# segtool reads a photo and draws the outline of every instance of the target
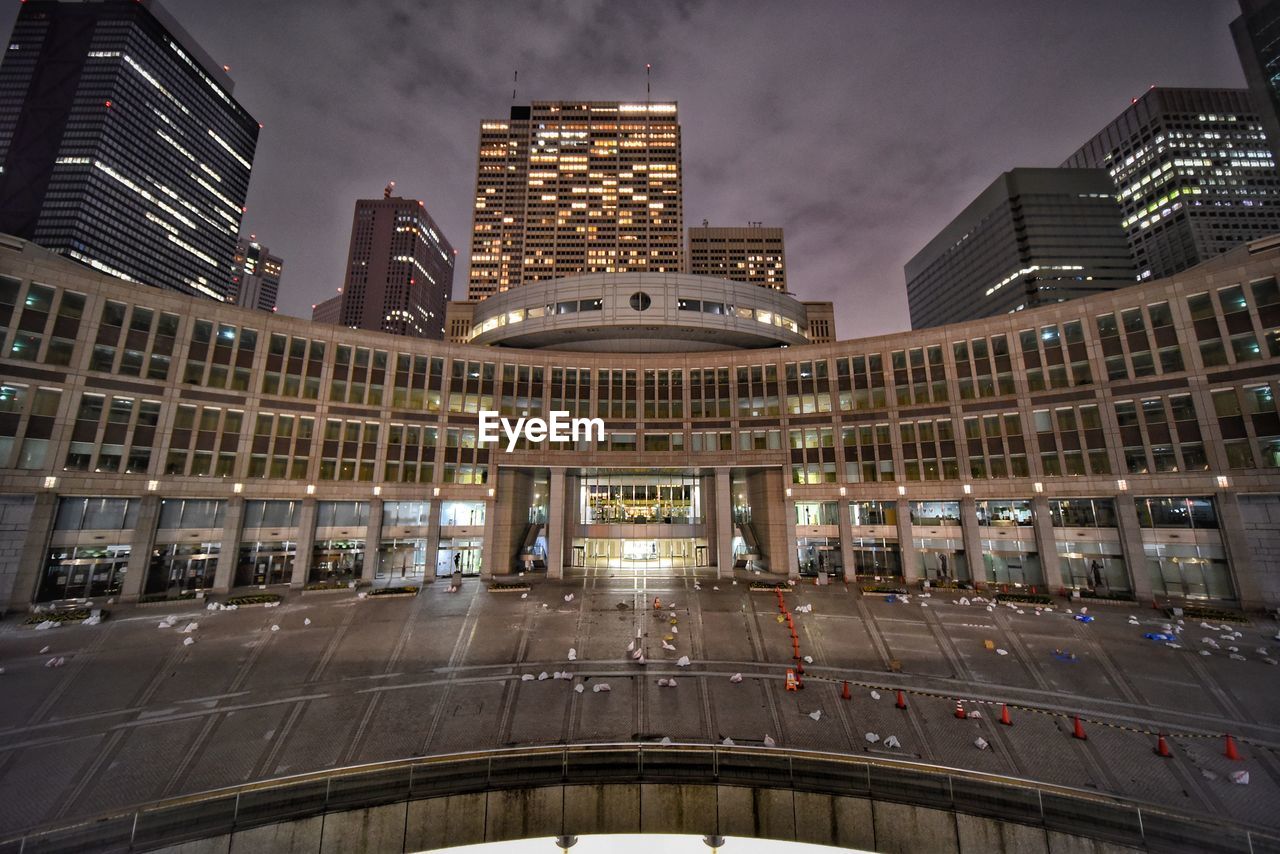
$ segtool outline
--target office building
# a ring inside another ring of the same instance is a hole
[[[1064,167],[1103,169],[1110,175],[1122,209],[1122,222],[1141,281],[1172,275],[1245,242],[1280,232],[1280,177],[1259,114],[1247,90],[1166,88],[1152,88],[1066,160]]]
[[[383,198],[359,200],[356,204],[338,322],[351,328],[383,331],[412,337],[442,339],[444,331],[446,307],[451,295],[455,260],[454,250],[421,201],[394,196],[394,182],[387,185]]]
[[[341,292],[337,295],[312,306],[312,320],[317,323],[340,324],[342,299]]]
[[[1083,296],[1134,283],[1135,271],[1109,177],[1103,170],[1019,168],[1002,174],[905,265],[905,275],[912,328],[920,328],[996,315]]]
[[[155,0],[87,2],[32,1],[22,3],[0,70],[0,167],[0,231],[23,237],[118,278],[224,301],[234,300],[233,261],[260,124],[234,99],[231,79]]]
[[[683,214],[680,128],[676,103],[545,101],[511,107],[509,118],[482,121],[473,220],[468,298],[476,301],[526,283],[596,272],[680,272],[683,267]]]
[[[276,311],[284,260],[271,254],[270,250],[257,242],[253,234],[248,239],[242,238],[237,242],[232,271],[235,288],[235,302],[238,306],[266,311]]]
[[[787,292],[787,286],[783,229],[753,224],[746,227],[712,227],[704,224],[700,227],[690,227],[688,234],[688,269],[691,274],[724,278]]]
[[[1280,3],[1275,0],[1240,0],[1242,15],[1232,22],[1231,31],[1254,105],[1257,110],[1274,158],[1280,143]]]
[[[782,293],[721,279],[661,274],[591,275],[531,286],[567,309],[531,317],[544,300],[504,306],[508,319],[469,343],[434,341],[326,325],[130,286],[13,238],[0,238],[0,554],[0,608],[71,599],[166,599],[236,588],[419,584],[459,569],[495,581],[511,580],[529,563],[554,578],[732,572],[748,563],[783,578],[827,572],[874,589],[948,579],[991,591],[1045,590],[1149,602],[1259,607],[1280,599],[1274,555],[1280,552],[1280,417],[1274,400],[1280,383],[1280,239],[1251,243],[1174,277],[963,324],[817,345],[802,338],[803,305]],[[605,422],[604,437],[494,445],[478,436],[477,411],[547,418],[556,410]],[[575,344],[573,330],[603,323],[620,334]],[[477,304],[478,312],[521,297],[518,290]],[[621,334],[649,322],[654,336]],[[669,346],[636,352],[659,335]],[[700,337],[663,332],[673,322]]]

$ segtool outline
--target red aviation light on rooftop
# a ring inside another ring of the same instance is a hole
[[[104,105],[106,109],[111,109],[113,105],[111,99],[110,101],[109,99],[104,101]]]

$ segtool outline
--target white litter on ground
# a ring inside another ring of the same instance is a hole
[[[575,693],[581,694],[585,692],[585,687],[580,683],[575,685],[574,689]]]
[[[568,652],[568,656],[567,657],[569,661],[575,661],[577,656],[576,648],[570,648]]]
[[[989,748],[989,744],[984,738],[978,737],[974,742],[974,746],[980,750],[985,750]]]
[[[865,740],[870,744],[874,744],[880,741],[880,737],[877,733],[871,732],[867,732],[864,736]]]
[[[564,596],[564,601],[569,602],[573,601],[575,595],[571,593]]]
[[[544,681],[550,678],[548,672],[542,671],[537,677],[537,681]]]
[[[870,695],[873,700],[878,700],[882,698],[878,691],[872,690],[870,693]]]
[[[735,744],[730,737],[725,737],[721,743],[725,746],[735,746]]]
[[[190,634],[198,629],[198,622],[190,622],[180,631],[183,633]]]
[[[270,629],[273,632],[278,632],[280,629],[279,625],[273,624]]]
[[[690,666],[690,660],[688,656],[682,656],[677,660],[676,665],[680,667],[685,667]]]
[[[611,692],[611,686],[607,683],[598,683],[592,687],[593,693]]]
[[[734,673],[729,679],[730,683],[737,684],[743,681],[742,673]]]
[[[35,630],[47,630],[58,626],[58,622],[46,620],[41,622],[35,626]]]
[[[900,748],[901,744],[896,736],[891,735],[886,738],[883,743],[885,747],[892,748]]]
[[[536,677],[532,674],[522,674],[521,679],[523,681],[533,681]]]
[[[770,735],[766,734],[763,740],[763,746],[768,747],[776,747],[776,742]]]
[[[811,656],[804,656],[803,659],[806,664],[811,664],[815,661],[814,660]]]
[[[44,654],[48,652],[51,648],[50,646],[46,645],[40,649],[39,654]]]
[[[661,645],[664,650],[673,651],[677,650],[675,646],[663,640]]]
[[[193,637],[186,637],[183,642],[183,646],[188,646],[192,645],[196,642]]]
[[[673,743],[670,737],[666,737],[664,736],[660,742],[660,746],[669,746]]]
[[[819,721],[822,716],[822,710],[816,710],[808,715],[808,716],[815,721]]]
[[[1005,656],[1009,654],[1007,650],[1002,648],[997,648],[996,653],[1001,656]]]
[[[1238,770],[1231,773],[1230,776],[1232,783],[1240,785],[1247,785],[1250,780],[1249,772],[1246,770]]]

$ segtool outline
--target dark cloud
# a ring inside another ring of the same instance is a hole
[[[752,219],[786,227],[792,287],[803,298],[835,300],[842,337],[889,332],[908,326],[902,265],[1001,171],[1018,165],[1055,165],[1150,85],[1243,86],[1227,25],[1238,12],[1233,0],[1107,0],[929,3],[922,0],[794,2],[411,2],[407,0],[165,0],[166,5],[217,60],[231,65],[237,96],[265,125],[255,163],[246,226],[287,260],[282,310],[303,315],[340,285],[355,198],[376,196],[392,177],[404,194],[422,198],[461,254],[454,290],[463,296],[478,130],[481,119],[506,115],[513,70],[519,68],[520,100],[642,98],[645,62],[653,63],[653,96],[680,101],[684,141],[686,223],[739,224]]]

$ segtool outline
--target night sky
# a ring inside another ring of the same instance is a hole
[[[644,99],[646,63],[653,63],[653,99],[679,101],[682,127],[686,224],[742,225],[755,220],[785,228],[791,289],[801,298],[834,300],[841,339],[908,328],[902,265],[1001,172],[1014,166],[1055,166],[1152,84],[1176,86],[1244,86],[1228,25],[1239,14],[1235,0],[1103,0],[931,3],[915,0],[820,2],[512,2],[369,0],[162,0],[216,61],[230,65],[236,96],[264,126],[254,164],[245,227],[286,261],[280,311],[303,316],[341,285],[355,198],[379,197],[387,180],[396,179],[399,195],[421,198],[459,252],[454,295],[464,299],[479,121],[507,116],[514,70],[519,69],[519,101]],[[6,0],[2,26],[9,28],[19,3]]]

